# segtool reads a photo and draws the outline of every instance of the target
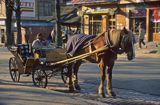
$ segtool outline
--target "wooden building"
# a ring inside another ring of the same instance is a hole
[[[101,3],[98,5],[94,3],[95,4],[89,4],[83,5],[80,12],[81,12],[82,21],[81,19],[81,21],[83,25],[82,26],[83,33],[88,34],[97,34],[101,33],[105,31],[109,28],[121,28],[126,25],[125,18],[126,20],[126,15],[125,10],[126,12],[125,6],[123,5],[119,7],[118,6],[116,2],[104,2],[106,3]]]
[[[129,29],[130,29],[135,33],[133,34],[138,35],[138,27],[139,23],[142,23],[144,28],[145,28],[146,32],[146,41],[160,41],[160,1],[158,0],[149,0],[145,2],[135,3],[134,4],[128,3],[126,5],[126,11],[129,12],[129,17],[125,17],[129,19],[128,22]]]
[[[132,30],[135,35],[138,35],[138,26],[140,22],[142,22],[146,31],[146,40],[149,41],[160,41],[160,1],[158,0],[129,0],[131,1],[125,0],[78,0],[72,0],[71,3],[72,4],[81,6],[80,16],[82,17],[81,21],[82,25],[82,32],[86,34],[98,34],[102,32],[107,30],[109,28],[113,28],[120,29],[124,27],[124,25],[127,29]]]

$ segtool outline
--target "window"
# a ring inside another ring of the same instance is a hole
[[[90,31],[91,33],[89,34],[96,35],[102,32],[102,16],[100,15],[92,15],[90,21],[89,20],[90,26]]]
[[[115,15],[109,15],[109,26],[111,29],[116,28],[116,22]]]
[[[143,24],[143,28],[147,29],[146,28],[146,9],[142,9],[134,8],[136,9],[131,9],[129,12],[130,16],[129,21],[130,21],[129,26],[130,30],[132,31],[134,35],[138,35],[139,31],[139,23],[142,23]]]
[[[38,4],[39,16],[52,16],[53,15],[52,11],[53,13],[53,7],[54,7],[52,2],[47,1],[49,2],[46,1],[44,2],[45,1],[41,1],[37,3],[40,3]]]
[[[160,33],[160,22],[154,22],[154,33]]]
[[[160,33],[160,9],[158,8],[159,9],[154,9],[152,13],[152,19],[153,23],[154,33]]]
[[[139,27],[138,29],[139,25],[139,23],[142,22],[143,23],[143,27],[146,29],[145,25],[146,26],[145,22],[146,24],[146,18],[130,18],[130,30],[134,33],[132,34],[138,35],[139,31]]]

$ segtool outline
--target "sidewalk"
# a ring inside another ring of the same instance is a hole
[[[143,45],[141,49],[140,50],[137,42],[135,45],[135,47],[136,53],[147,54],[160,54],[158,52],[158,48],[156,44],[157,43],[151,42],[146,42],[146,47],[147,45],[146,49]]]

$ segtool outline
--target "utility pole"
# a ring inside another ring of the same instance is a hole
[[[57,47],[62,46],[62,37],[61,32],[60,19],[60,4],[59,0],[55,0],[55,6],[56,20],[56,35],[55,39],[56,45]]]

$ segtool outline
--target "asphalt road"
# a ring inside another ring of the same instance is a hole
[[[158,96],[160,97],[160,59],[160,55],[150,54],[148,55],[137,55],[137,58],[132,61],[128,61],[124,58],[126,57],[119,57],[119,59],[117,60],[115,65],[113,69],[113,88],[120,89],[131,90],[136,92]],[[97,82],[99,78],[98,72],[99,74],[98,68],[96,65],[92,64],[88,64],[85,66],[81,67],[80,74],[80,76],[79,76],[82,81],[85,81],[82,83],[88,82],[88,81],[92,83],[97,83]],[[97,81],[92,81],[92,80],[96,80]]]
[[[142,54],[141,52],[137,52],[137,58],[132,61],[127,61],[124,55],[119,56],[114,67],[113,74],[113,87],[117,95],[116,99],[109,98],[101,99],[97,98],[97,92],[99,81],[99,71],[97,65],[88,63],[84,64],[80,67],[79,76],[79,82],[81,86],[82,90],[80,93],[70,94],[68,96],[67,89],[68,89],[63,83],[59,75],[55,78],[51,78],[48,85],[47,89],[37,89],[33,86],[31,76],[28,77],[22,76],[21,77],[20,83],[14,83],[11,81],[8,69],[8,60],[12,55],[5,49],[0,49],[0,91],[1,95],[0,98],[0,102],[5,99],[5,103],[8,99],[12,100],[14,99],[15,105],[18,103],[22,103],[24,101],[28,104],[32,104],[35,102],[34,104],[43,104],[45,103],[49,105],[55,101],[55,103],[64,104],[70,104],[70,102],[74,102],[71,104],[77,105],[86,104],[92,104],[94,103],[98,105],[104,103],[106,103],[104,105],[107,103],[117,105],[121,105],[125,104],[126,105],[130,105],[129,103],[135,104],[134,102],[137,101],[136,104],[143,105],[151,105],[149,104],[159,105],[160,103],[160,54]],[[62,94],[60,93],[55,93],[53,90],[62,92]],[[10,95],[6,92],[10,90],[11,91]],[[46,97],[40,101],[39,99],[43,98],[44,95]],[[76,103],[75,98],[80,103]],[[33,102],[29,102],[27,101],[29,100],[33,100]],[[92,101],[96,99],[96,102]],[[20,99],[22,100],[18,101],[16,101]],[[84,99],[89,99],[87,100],[82,100]],[[97,101],[101,103],[96,103]],[[61,100],[62,98],[63,102]]]
[[[113,73],[114,75],[113,74],[114,81],[113,86],[117,88],[127,89],[146,94],[148,94],[160,96],[160,55],[156,55],[152,54],[147,56],[144,55],[136,58],[135,60],[131,62],[119,60],[116,65],[114,69],[115,69]]]

